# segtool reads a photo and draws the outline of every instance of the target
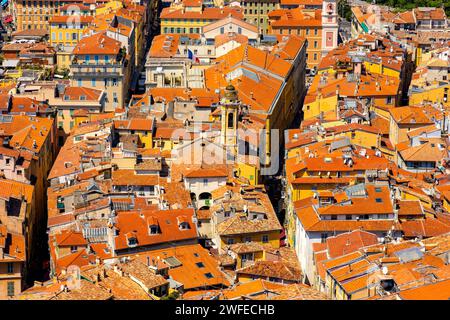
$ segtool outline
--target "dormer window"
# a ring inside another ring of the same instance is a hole
[[[185,230],[190,229],[189,221],[188,217],[184,216],[181,216],[177,218],[178,224],[180,230]]]
[[[153,217],[149,217],[147,221],[147,224],[149,229],[149,233],[150,235],[154,235],[160,233],[159,224],[157,218]]]
[[[185,230],[190,229],[189,224],[186,222],[181,222],[179,225],[180,230]]]
[[[133,247],[137,245],[137,239],[135,237],[132,237],[128,238],[128,245],[129,247]]]
[[[159,227],[156,225],[152,225],[149,227],[149,231],[151,235],[154,235],[159,233]]]
[[[131,233],[126,234],[126,236],[128,247],[136,247],[138,244],[137,238],[135,232],[131,232]]]

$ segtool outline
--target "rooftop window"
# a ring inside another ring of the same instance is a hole
[[[159,230],[158,226],[156,225],[151,225],[150,228],[150,234],[158,234]]]
[[[180,223],[179,227],[181,230],[185,230],[189,229],[189,224],[187,222],[184,222]]]
[[[378,203],[382,203],[382,199],[381,198],[377,198],[374,200]]]
[[[128,246],[132,247],[137,245],[137,239],[134,237],[130,237],[132,238],[128,238]]]

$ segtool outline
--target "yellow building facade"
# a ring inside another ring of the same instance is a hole
[[[229,243],[236,243],[255,242],[264,245],[270,244],[274,248],[280,248],[280,230],[274,230],[272,231],[263,232],[257,233],[248,233],[236,235],[232,235],[220,236],[221,248],[225,248],[231,244]]]
[[[413,88],[410,93],[409,98],[409,105],[419,105],[426,101],[432,103],[441,103],[445,106],[450,106],[448,97],[450,88],[450,82],[443,85],[437,83],[424,88],[416,88],[418,89]]]

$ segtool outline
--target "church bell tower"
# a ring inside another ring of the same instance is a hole
[[[239,108],[240,104],[238,100],[236,88],[230,83],[225,89],[224,97],[220,100],[221,116],[221,143],[228,148],[235,150],[237,147],[237,140],[238,118]]]
[[[337,47],[338,37],[338,23],[337,4],[337,0],[324,0],[322,6],[322,58],[329,52],[333,49]]]

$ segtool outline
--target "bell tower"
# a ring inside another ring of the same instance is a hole
[[[237,140],[238,118],[238,113],[240,104],[238,100],[236,88],[230,83],[225,89],[224,97],[220,100],[221,114],[221,142],[224,146],[229,147],[233,150],[233,154],[237,146]]]
[[[338,35],[338,23],[337,4],[337,0],[324,0],[322,6],[322,58],[329,52],[333,49],[337,47]]]

